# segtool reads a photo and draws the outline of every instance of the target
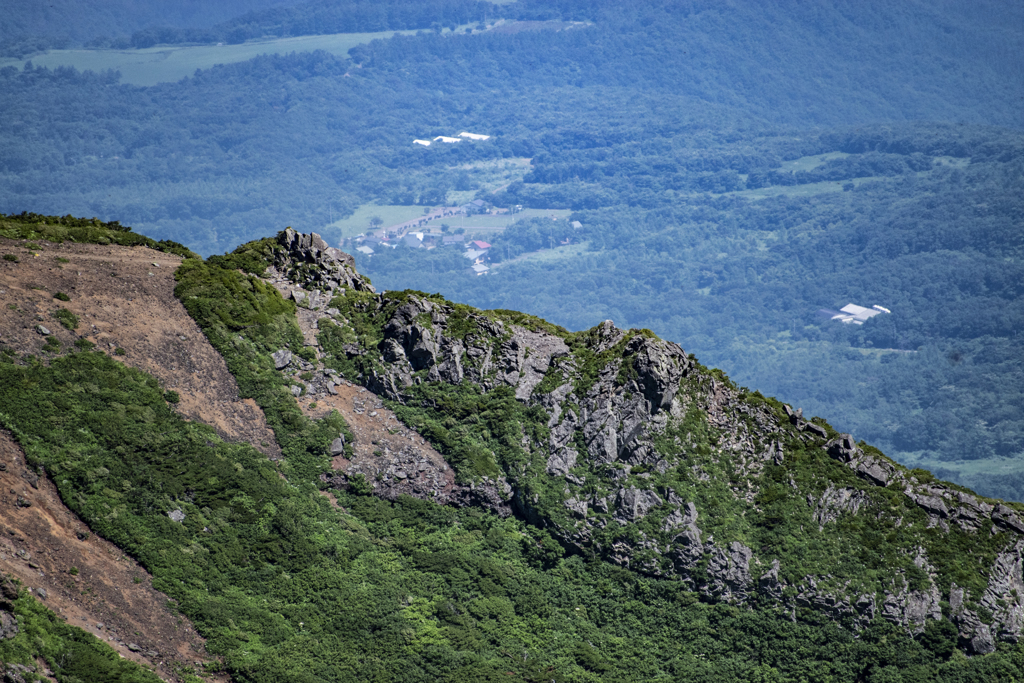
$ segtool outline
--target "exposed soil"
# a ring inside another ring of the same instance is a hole
[[[173,662],[195,664],[209,658],[205,651],[203,639],[197,635],[189,622],[169,609],[167,596],[152,588],[150,576],[135,562],[123,554],[116,546],[89,532],[89,528],[64,506],[52,481],[27,469],[23,452],[8,433],[0,431],[0,546],[0,571],[15,576],[45,604],[71,624],[86,630],[106,641],[124,657],[152,667],[165,680],[175,680],[170,667]]]
[[[21,353],[32,353],[44,358],[45,335],[37,331],[40,324],[58,338],[63,349],[70,349],[78,337],[83,337],[114,358],[158,377],[165,389],[177,391],[181,399],[177,409],[182,416],[212,425],[225,440],[248,442],[275,460],[281,454],[260,410],[253,400],[240,400],[235,381],[221,356],[214,350],[174,294],[174,271],[183,259],[147,248],[39,242],[40,250],[26,250],[23,241],[0,239],[0,252],[18,255],[20,262],[0,261],[0,343]],[[52,313],[65,307],[81,319],[76,330],[65,329]],[[71,297],[66,303],[52,298],[59,291]],[[124,355],[115,354],[117,348],[124,349]]]
[[[347,422],[355,437],[351,460],[341,455],[332,458],[332,469],[347,474],[362,473],[381,497],[394,498],[402,494],[431,499],[441,503],[452,502],[452,497],[458,493],[454,472],[439,453],[421,436],[401,423],[392,411],[384,407],[380,398],[366,389],[341,380],[334,388],[334,394],[326,393],[296,397],[298,405],[308,417],[316,419],[324,417],[332,410],[337,410]],[[306,345],[317,347],[318,320],[329,317],[325,311],[298,307],[297,320]],[[267,280],[287,298],[300,287],[282,277],[275,277]],[[293,366],[285,369],[284,373],[296,376],[299,369]],[[314,371],[321,374],[324,369],[319,363]],[[333,483],[340,485],[344,482],[339,479]]]
[[[62,353],[74,349],[75,340],[83,337],[116,360],[156,376],[164,388],[180,394],[177,410],[183,417],[212,425],[225,440],[250,443],[273,459],[281,455],[262,412],[253,401],[239,399],[237,387],[224,362],[174,295],[174,272],[182,259],[146,248],[37,242],[39,249],[29,249],[24,241],[0,239],[0,253],[17,255],[18,262],[0,260],[0,347],[48,359],[54,354],[43,349],[49,335],[58,338]],[[52,482],[27,471],[23,453],[7,434],[0,433],[0,462],[8,467],[0,476],[0,568],[18,577],[28,587],[47,591],[46,604],[70,622],[104,638],[124,656],[154,665],[163,678],[174,681],[170,666],[173,661],[192,664],[207,658],[202,641],[189,622],[166,608],[168,597],[151,588],[151,576],[112,544],[100,538],[63,505]],[[80,318],[76,330],[66,329],[52,314],[63,307]],[[53,298],[58,291],[71,297],[67,303]],[[69,574],[71,566],[79,570],[77,577]]]
[[[336,386],[337,395],[316,397],[316,408],[310,409],[308,396],[297,399],[306,415],[313,418],[325,417],[331,410],[336,410],[344,417],[355,437],[352,445],[354,453],[351,460],[341,455],[332,458],[332,469],[344,473],[361,473],[375,486],[382,497],[393,498],[405,493],[422,498],[431,498],[439,502],[447,502],[456,489],[454,472],[439,453],[421,436],[401,423],[392,411],[384,407],[378,396],[361,387],[342,382]]]

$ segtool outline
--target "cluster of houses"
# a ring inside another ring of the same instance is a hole
[[[491,136],[466,132],[460,132],[457,137],[442,136],[437,136],[431,140],[423,139],[414,139],[413,144],[429,147],[432,143],[437,142],[444,144],[451,144],[458,143],[464,140],[475,141],[484,141],[490,139]]]
[[[889,309],[878,305],[874,305],[870,308],[864,307],[851,303],[843,307],[838,311],[827,309],[820,309],[819,314],[832,320],[847,324],[863,325],[868,320],[882,313],[892,313]]]
[[[369,257],[383,249],[394,249],[399,247],[415,249],[433,249],[441,247],[455,247],[464,249],[463,256],[470,261],[469,269],[476,275],[482,275],[490,269],[484,264],[488,259],[487,254],[492,245],[481,240],[467,240],[464,235],[447,235],[442,233],[427,231],[410,231],[402,236],[395,238],[362,235],[355,238],[356,251]]]

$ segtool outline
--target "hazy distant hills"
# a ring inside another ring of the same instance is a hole
[[[51,38],[65,38],[75,42],[83,42],[102,36],[122,36],[150,26],[204,27],[221,22],[248,11],[292,3],[288,0],[210,0],[206,2],[195,0],[182,0],[169,3],[150,0],[53,0],[46,2],[36,2],[32,0],[6,0],[0,22],[0,29],[5,43],[24,38],[46,37]]]
[[[579,247],[555,263],[517,262],[476,281],[461,279],[462,257],[401,253],[360,265],[389,288],[420,287],[483,305],[535,310],[562,324],[583,329],[604,318],[650,327],[729,370],[737,378],[821,414],[901,457],[914,458],[991,493],[1016,497],[1024,419],[1016,387],[1022,370],[1014,330],[1019,330],[1020,207],[1024,8],[1011,3],[663,3],[520,2],[458,16],[457,34],[439,20],[436,29],[356,47],[349,60],[318,52],[264,58],[205,70],[183,81],[144,88],[117,84],[116,76],[38,70],[0,70],[0,88],[14,105],[0,111],[0,211],[60,212],[120,219],[156,237],[176,239],[207,255],[287,223],[337,242],[343,234],[329,222],[367,204],[432,205],[474,198],[572,210],[584,226]],[[311,3],[223,20],[257,38],[328,29],[341,4]],[[820,307],[894,302],[896,329],[838,330],[813,317]],[[466,130],[490,134],[488,143],[414,149],[411,140]],[[571,30],[483,31],[499,17],[507,22],[561,20],[587,23]],[[527,253],[539,248],[529,234],[509,234],[504,246]],[[379,7],[384,27],[404,4],[384,2]],[[436,3],[439,16],[459,3]]]

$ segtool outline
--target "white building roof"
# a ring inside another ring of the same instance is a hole
[[[462,255],[469,259],[474,260],[485,254],[487,250],[468,250]]]
[[[862,307],[851,303],[840,309],[840,311],[847,314],[853,318],[862,322],[880,314],[880,311],[870,308]]]
[[[454,143],[461,142],[461,138],[441,136],[438,136],[433,139],[435,141],[440,141],[446,143]]]
[[[841,313],[832,316],[831,319],[846,324],[864,325],[864,322],[882,313],[890,313],[889,309],[875,304],[871,309],[850,303],[840,309]]]
[[[486,140],[491,137],[488,135],[475,134],[467,132],[462,132],[458,135],[461,137],[473,140]]]
[[[355,249],[363,254],[370,255],[374,254],[374,250],[371,247],[363,245],[365,246],[360,246]]]
[[[417,144],[425,146],[430,146],[432,142],[428,140],[414,139],[413,144]]]
[[[478,274],[482,274],[490,269],[486,266],[481,264],[476,264],[471,267],[474,272]]]

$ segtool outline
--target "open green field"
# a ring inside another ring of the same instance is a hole
[[[528,261],[536,263],[556,263],[562,261],[566,261],[584,254],[589,250],[589,242],[581,242],[568,245],[560,246],[550,249],[545,249],[524,254],[515,259],[505,262],[490,265],[492,271],[501,269],[504,266],[513,263]]]
[[[823,154],[806,156],[796,159],[782,162],[780,166],[781,171],[795,172],[800,171],[809,171],[814,169],[832,159],[840,159],[850,156],[850,154],[839,152],[830,152]]]
[[[340,232],[342,237],[352,237],[370,230],[370,219],[378,215],[383,221],[382,227],[388,227],[408,221],[423,215],[425,207],[414,205],[389,205],[363,204],[351,216],[336,221],[328,227],[336,229]],[[439,227],[442,221],[453,229],[464,228],[470,233],[477,227],[487,232],[500,231],[507,227],[516,220],[532,217],[543,217],[559,219],[567,218],[572,212],[568,209],[526,209],[514,215],[482,215],[449,217],[440,222],[434,221],[431,227]]]
[[[246,61],[262,54],[281,54],[321,50],[345,57],[351,48],[381,38],[388,38],[397,33],[412,34],[416,31],[381,32],[305,36],[247,42],[235,45],[161,46],[143,49],[116,50],[112,49],[94,49],[52,50],[32,57],[28,60],[0,59],[0,67],[11,66],[22,68],[27,60],[35,65],[47,67],[71,66],[81,71],[90,70],[98,72],[113,69],[121,72],[122,82],[138,85],[147,86],[162,82],[172,82],[191,75],[198,69],[206,69],[215,65]]]
[[[565,219],[571,214],[571,210],[565,209],[526,209],[516,214],[459,216],[446,220],[452,228],[465,227],[467,230],[471,228],[491,228],[504,229],[516,221],[526,218],[532,218],[536,217],[558,219]]]
[[[351,216],[336,221],[328,227],[337,228],[343,237],[352,237],[371,229],[370,219],[375,216],[379,216],[383,222],[382,227],[387,227],[408,221],[423,215],[425,207],[413,205],[389,205],[363,204]]]
[[[837,181],[827,181],[787,186],[771,186],[762,188],[726,193],[730,196],[741,196],[755,199],[779,196],[806,196],[843,191],[843,184],[852,183],[857,186],[863,183],[882,179],[878,177],[866,177],[851,180]]]
[[[478,189],[493,192],[507,186],[513,182],[522,180],[530,168],[531,159],[524,157],[500,159],[480,161],[451,167],[454,172],[465,173],[471,177],[477,189],[449,192],[448,199],[452,204],[459,205],[472,201],[475,197]]]

